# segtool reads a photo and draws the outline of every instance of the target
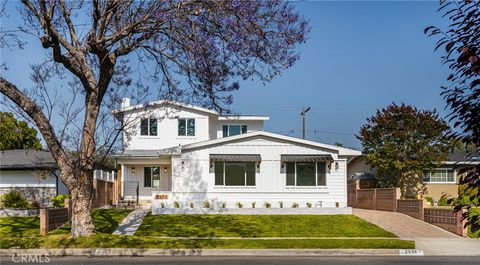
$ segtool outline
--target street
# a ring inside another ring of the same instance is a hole
[[[480,264],[480,257],[123,257],[101,258],[75,257],[50,257],[48,262],[43,261],[44,264],[79,265],[97,265],[114,264],[118,265],[127,264],[134,264],[138,265],[145,264],[173,264],[177,265],[186,264],[211,264],[242,265],[251,264],[259,265],[263,264],[290,265],[307,264],[307,265],[328,264],[334,264],[338,265],[345,264],[354,264],[358,265],[367,264],[418,264],[427,265],[456,264]],[[13,260],[9,257],[1,257],[1,264],[29,264]],[[41,263],[37,261],[31,265]]]

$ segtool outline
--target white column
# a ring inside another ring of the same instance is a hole
[[[126,170],[126,166],[123,164],[121,164],[121,167],[120,186],[121,195],[123,198],[124,194],[124,185]]]

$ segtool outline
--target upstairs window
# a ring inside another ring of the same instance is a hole
[[[223,137],[233,136],[235,135],[247,133],[247,125],[223,125]]]
[[[216,161],[214,167],[215,165],[215,186],[255,186],[256,164],[255,162],[224,162]]]
[[[195,119],[193,118],[179,118],[178,121],[178,136],[195,136]]]
[[[423,178],[423,182],[426,183],[455,183],[454,173],[453,169],[436,169],[431,172],[425,172]]]
[[[157,136],[157,119],[155,118],[150,118],[146,119],[141,119],[141,124],[140,128],[141,130],[140,135],[145,136]]]
[[[286,162],[286,186],[326,186],[326,162]]]

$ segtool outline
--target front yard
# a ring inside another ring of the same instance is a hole
[[[129,211],[112,209],[106,210],[96,209],[93,214],[93,219],[96,229],[95,235],[87,238],[79,238],[73,239],[69,237],[69,223],[45,236],[39,236],[39,220],[35,217],[14,217],[0,218],[0,248],[107,248],[111,247],[120,248],[172,248],[176,249],[219,248],[263,248],[267,249],[284,248],[388,248],[392,249],[401,248],[414,248],[414,242],[399,239],[394,235],[355,216],[289,215],[252,216],[246,215],[147,215],[142,225],[134,236],[116,236],[111,234]],[[192,237],[196,239],[186,239],[177,237]],[[382,239],[372,238],[367,237],[382,237]],[[259,239],[268,237],[273,239]]]
[[[135,235],[142,236],[183,237],[241,237],[245,238],[266,237],[389,237],[393,238],[397,236],[379,227],[353,215],[153,215],[149,214],[145,218],[142,224]]]

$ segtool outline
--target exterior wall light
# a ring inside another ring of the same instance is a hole
[[[337,162],[335,162],[335,170],[338,171],[339,167],[339,163]]]
[[[167,167],[164,167],[164,173],[167,173]]]
[[[134,174],[135,172],[135,167],[132,167],[131,169],[131,173]]]

